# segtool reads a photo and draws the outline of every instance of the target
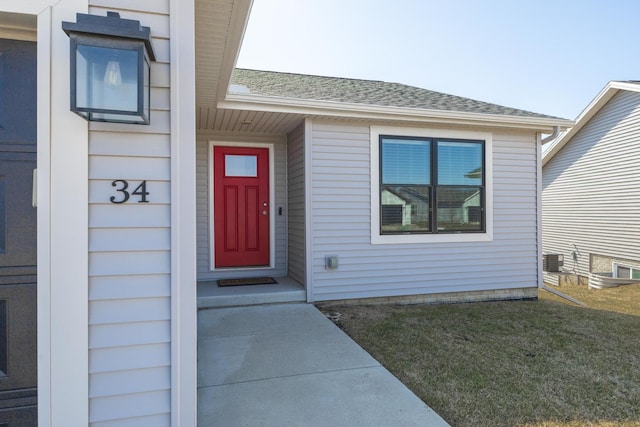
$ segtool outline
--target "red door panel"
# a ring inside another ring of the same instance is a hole
[[[222,202],[224,205],[224,214],[223,218],[224,223],[224,227],[220,236],[224,241],[224,251],[229,252],[233,252],[238,250],[238,199],[238,188],[235,186],[226,186],[223,188],[224,194],[224,199]]]
[[[265,148],[232,147],[214,146],[214,237],[215,267],[231,267],[264,266],[269,265],[269,151]]]
[[[260,201],[260,196],[259,187],[254,186],[250,187],[246,187],[245,193],[246,195],[246,212],[247,230],[258,230],[260,226],[260,217],[262,214],[259,207]],[[245,232],[246,244],[246,249],[249,250],[256,251],[260,249],[259,233],[253,232]]]

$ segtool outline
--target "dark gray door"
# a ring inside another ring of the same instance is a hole
[[[33,188],[33,171],[36,165],[36,43],[0,39],[0,427],[37,426],[37,419],[36,278],[36,209],[32,206]]]

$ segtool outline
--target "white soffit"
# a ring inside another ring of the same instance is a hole
[[[208,123],[215,122],[210,118],[215,116],[216,102],[225,95],[230,82],[231,74],[235,66],[253,0],[195,0],[195,6],[196,96],[196,129],[206,129]]]

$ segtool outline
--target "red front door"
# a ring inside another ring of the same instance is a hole
[[[270,212],[269,199],[269,152],[267,148],[258,148],[214,146],[214,235],[215,267],[269,266],[269,216]]]

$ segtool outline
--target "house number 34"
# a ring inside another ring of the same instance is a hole
[[[133,191],[129,191],[130,183],[126,180],[119,179],[113,181],[111,185],[115,187],[115,191],[120,194],[115,196],[111,196],[110,199],[111,203],[117,204],[121,204],[127,202],[133,196],[139,197],[138,203],[148,203],[147,197],[149,193],[146,186],[146,180],[142,181]]]

